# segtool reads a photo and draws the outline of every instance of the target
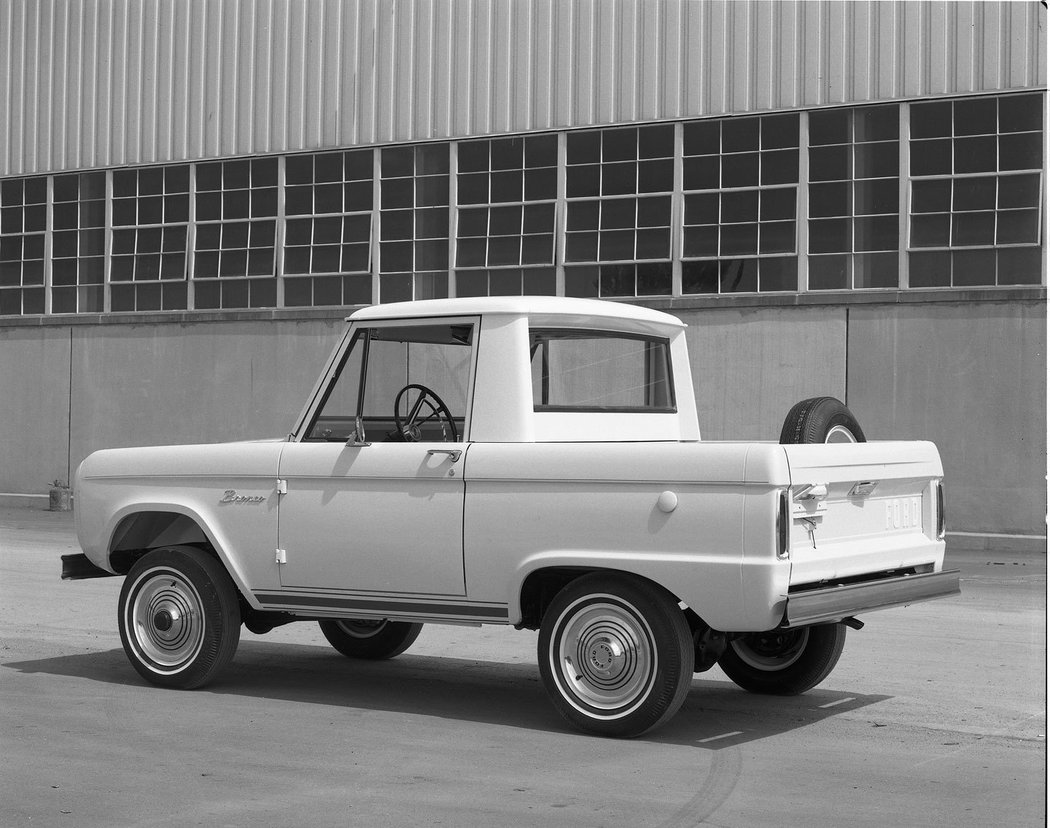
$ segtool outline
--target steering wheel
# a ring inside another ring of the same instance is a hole
[[[436,417],[442,422],[442,430],[446,441],[448,441],[448,433],[445,428],[446,422],[451,433],[451,441],[457,442],[459,437],[455,422],[448,407],[434,391],[420,384],[408,384],[399,391],[394,402],[394,422],[396,431],[405,441],[416,442],[422,440],[420,426]],[[402,419],[400,413],[402,398],[412,390],[420,392],[409,410],[406,418]],[[423,416],[424,407],[430,411]]]

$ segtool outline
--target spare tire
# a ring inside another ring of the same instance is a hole
[[[866,438],[858,422],[850,410],[840,401],[832,397],[807,398],[793,406],[785,419],[779,442],[783,444],[810,443],[846,443],[865,442]]]

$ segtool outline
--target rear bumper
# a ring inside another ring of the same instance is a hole
[[[844,618],[874,610],[906,605],[960,594],[959,570],[943,571],[944,572],[901,576],[861,583],[828,587],[788,596],[782,627],[797,627],[826,622],[840,621]]]

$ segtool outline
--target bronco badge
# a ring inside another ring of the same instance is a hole
[[[221,503],[260,503],[265,501],[265,497],[261,496],[254,496],[238,495],[236,490],[226,490],[223,497],[218,501]]]

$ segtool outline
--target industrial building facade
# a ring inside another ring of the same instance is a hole
[[[1038,3],[608,2],[533,0],[422,2],[68,2],[0,2],[0,252],[0,493],[33,495],[52,474],[63,479],[88,451],[108,445],[261,436],[287,422],[338,322],[353,305],[450,296],[549,294],[627,300],[671,310],[690,324],[702,434],[719,438],[774,438],[790,403],[818,392],[845,398],[872,437],[933,438],[944,453],[957,530],[978,537],[1045,534],[1046,9]],[[210,379],[222,357],[247,360],[254,379],[242,396]],[[217,391],[228,403],[180,420],[166,412]],[[19,437],[25,419],[54,423],[60,441]],[[268,335],[292,351],[260,361],[253,345]],[[229,416],[246,408],[256,411],[253,424]],[[1007,503],[987,502],[988,480]]]

